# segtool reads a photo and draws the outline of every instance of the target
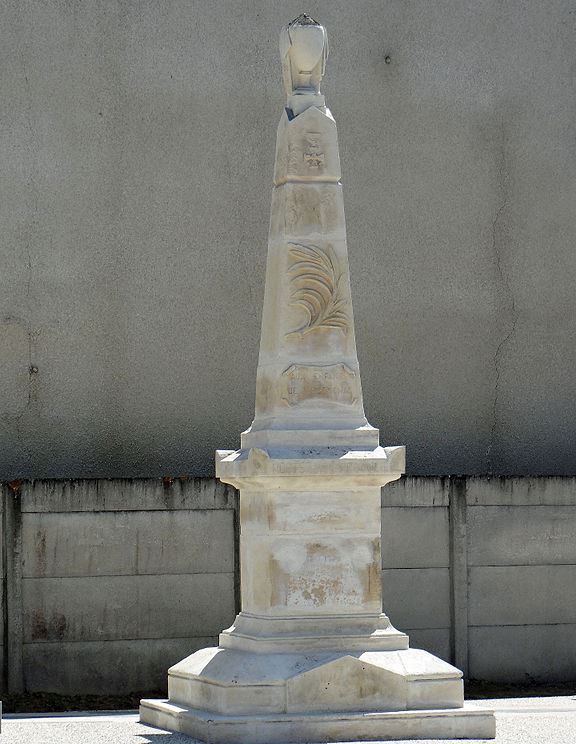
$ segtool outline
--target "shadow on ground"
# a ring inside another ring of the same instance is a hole
[[[134,740],[134,744],[194,744],[195,741],[188,736],[183,734],[164,732],[166,733],[136,734]]]
[[[147,690],[134,692],[127,695],[63,695],[47,692],[8,694],[2,694],[3,713],[34,713],[49,712],[133,710],[138,709],[140,698],[167,698],[167,690]]]
[[[567,696],[576,694],[576,681],[541,684],[533,682],[525,685],[514,684],[503,682],[489,682],[478,680],[466,680],[465,685],[465,699],[472,700],[503,698]]]
[[[167,698],[167,690],[144,690],[121,696],[109,695],[63,695],[47,692],[39,692],[2,695],[3,713],[33,713],[52,712],[137,710],[141,698]],[[576,695],[576,681],[570,682],[539,684],[533,683],[525,685],[468,680],[465,684],[465,699],[472,700],[502,698],[539,697]],[[165,739],[161,740],[167,744],[170,740]]]

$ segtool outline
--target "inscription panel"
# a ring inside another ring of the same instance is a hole
[[[241,564],[248,568],[242,575],[243,609],[248,612],[260,612],[265,610],[275,615],[301,615],[320,610],[324,612],[372,612],[381,610],[380,551],[380,537],[371,535],[350,537],[335,535],[328,537],[281,535],[276,534],[268,538],[249,535],[243,537],[241,548]]]
[[[305,401],[314,400],[324,400],[349,405],[357,402],[357,394],[355,382],[356,373],[344,364],[335,364],[322,366],[293,365],[283,372],[281,381],[282,389],[282,399],[290,406],[295,406]]]

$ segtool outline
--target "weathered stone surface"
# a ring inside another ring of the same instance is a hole
[[[275,171],[254,421],[243,437],[240,451],[217,451],[216,475],[240,490],[240,550],[242,610],[231,627],[221,633],[219,647],[200,650],[169,669],[169,701],[142,701],[140,717],[143,721],[213,741],[272,742],[337,741],[402,734],[401,738],[443,735],[494,736],[493,714],[463,709],[462,672],[425,651],[408,648],[408,637],[394,628],[382,610],[380,488],[404,473],[404,447],[380,447],[378,433],[366,422],[354,331],[336,126],[319,88],[327,53],[326,30],[304,14],[281,31],[281,49],[287,105],[278,128]],[[442,578],[447,582],[447,568],[441,568]],[[374,714],[368,724],[362,713]],[[394,710],[400,718],[385,718]]]
[[[412,709],[459,708],[462,704],[462,682],[454,667],[424,651],[413,649],[339,653],[332,651],[301,653],[272,653],[248,654],[234,649],[209,648],[198,651],[169,670],[169,693],[171,701],[222,714],[235,713],[267,713],[401,710]]]

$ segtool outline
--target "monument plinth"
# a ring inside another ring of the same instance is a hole
[[[241,435],[241,450],[217,452],[216,476],[240,490],[240,545],[242,609],[233,626],[221,633],[219,647],[202,649],[169,669],[169,701],[142,700],[140,720],[160,727],[183,732],[207,741],[248,744],[406,738],[486,738],[494,736],[494,717],[489,711],[463,705],[462,675],[457,669],[422,650],[410,649],[407,636],[393,627],[381,606],[380,488],[404,473],[404,447],[380,447],[379,433],[365,418],[354,331],[336,124],[319,89],[328,52],[325,28],[304,14],[281,31],[280,47],[287,101],[278,129],[255,413],[251,427]]]

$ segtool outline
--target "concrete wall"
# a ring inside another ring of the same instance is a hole
[[[163,689],[168,666],[201,647],[216,644],[219,631],[233,622],[238,602],[236,492],[210,479],[166,481],[40,481],[3,486],[2,644],[4,689],[104,694]],[[574,681],[576,665],[576,479],[544,479],[408,478],[383,489],[382,523],[383,595],[385,609],[396,627],[409,632],[411,643],[455,662],[470,678],[510,682]]]
[[[410,632],[411,644],[425,648],[458,665],[470,679],[523,683],[575,680],[576,661],[576,479],[546,478],[443,478],[408,478],[383,489],[383,604],[393,623]]]
[[[114,0],[25,2],[5,0],[1,8],[2,109],[0,204],[0,478],[212,475],[214,448],[235,446],[252,416],[275,130],[283,103],[277,48],[278,27],[302,11],[301,0],[184,0]],[[575,317],[576,147],[574,136],[574,12],[572,0],[416,0],[310,1],[306,9],[328,25],[332,49],[324,88],[339,125],[357,332],[367,411],[388,444],[407,444],[411,474],[574,474],[573,444],[576,438],[576,334]]]
[[[26,483],[15,491],[5,487],[5,509],[12,526],[5,529],[4,538],[12,563],[6,573],[8,593],[5,611],[4,669],[9,690],[56,691],[67,694],[124,692],[164,687],[167,667],[201,647],[217,643],[217,634],[234,620],[237,597],[235,531],[237,499],[234,490],[208,479],[164,484],[160,481],[94,481]]]

